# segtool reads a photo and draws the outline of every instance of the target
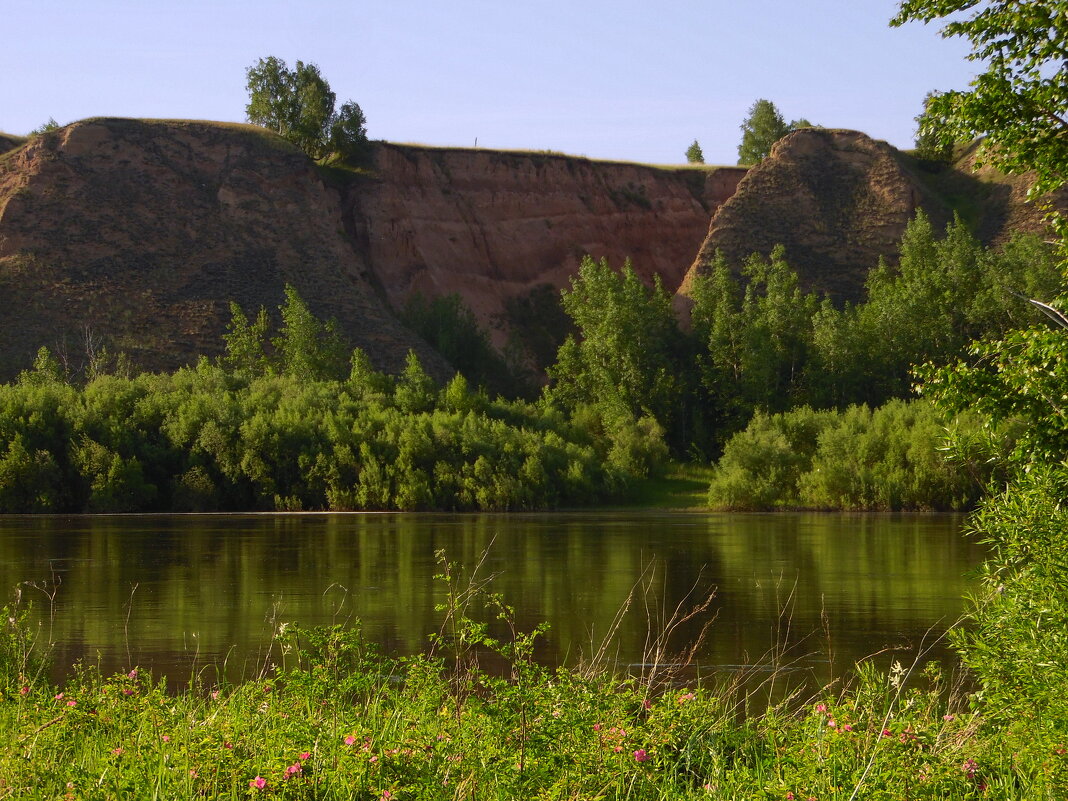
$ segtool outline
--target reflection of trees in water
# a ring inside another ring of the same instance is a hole
[[[0,581],[12,588],[20,581],[48,579],[50,559],[61,571],[56,634],[68,652],[126,663],[125,620],[129,605],[129,642],[135,661],[187,675],[192,654],[199,646],[202,664],[229,653],[239,666],[245,653],[257,652],[270,637],[273,617],[310,626],[360,618],[366,634],[390,652],[409,653],[425,648],[427,634],[438,627],[445,588],[434,583],[436,550],[444,550],[450,560],[470,569],[489,547],[484,572],[499,574],[491,588],[516,608],[520,625],[527,630],[545,619],[553,625],[539,653],[547,662],[576,661],[600,641],[632,590],[638,590],[617,640],[622,663],[640,661],[647,634],[646,608],[671,612],[695,586],[699,596],[716,584],[716,621],[700,661],[707,664],[731,664],[760,658],[773,645],[797,644],[798,653],[822,648],[821,615],[826,610],[839,662],[863,656],[903,634],[921,632],[941,617],[956,617],[964,587],[961,575],[980,560],[978,547],[955,534],[958,521],[951,518],[823,515],[731,515],[586,513],[514,515],[246,515],[76,518],[13,518],[0,521]],[[702,620],[680,630],[679,648],[700,630]],[[789,637],[780,617],[789,615]],[[649,597],[640,595],[643,574]]]

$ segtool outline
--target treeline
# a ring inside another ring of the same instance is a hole
[[[347,360],[333,326],[317,321],[294,290],[288,288],[277,335],[271,338],[265,309],[252,321],[235,305],[224,358],[165,374],[99,373],[79,386],[67,380],[55,359],[42,348],[34,368],[0,389],[0,512],[129,512],[133,511],[423,509],[476,510],[530,509],[583,504],[609,499],[665,457],[658,427],[646,421],[606,426],[592,420],[573,421],[549,406],[490,398],[459,375],[440,389],[411,353],[404,372],[392,377],[374,370],[363,351],[353,351]]]
[[[660,424],[675,458],[708,458],[718,456],[729,436],[743,429],[757,411],[770,415],[802,406],[823,409],[865,404],[871,407],[912,395],[912,366],[931,362],[944,365],[961,355],[972,340],[998,336],[1041,319],[1022,297],[1053,297],[1062,281],[1051,249],[1036,237],[1017,237],[998,252],[982,247],[958,218],[939,239],[922,212],[907,227],[896,268],[881,262],[869,275],[865,302],[838,307],[825,297],[803,291],[782,250],[749,259],[737,276],[721,256],[692,284],[688,330],[680,325],[669,295],[659,283],[647,288],[627,264],[617,273],[604,262],[585,261],[563,297],[564,308],[574,321],[578,332],[563,343],[545,397],[560,408],[576,414],[591,406],[609,418],[637,419],[648,415]]]

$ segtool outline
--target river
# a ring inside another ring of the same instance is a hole
[[[711,621],[690,670],[701,673],[733,671],[742,665],[785,666],[824,682],[869,655],[904,661],[937,638],[962,612],[971,572],[983,558],[982,547],[960,534],[961,517],[926,515],[724,514],[625,511],[507,515],[371,514],[60,516],[0,516],[0,586],[32,603],[42,643],[52,640],[59,674],[79,659],[99,664],[106,673],[141,665],[180,683],[196,672],[223,669],[234,679],[253,675],[277,655],[266,648],[281,623],[311,625],[360,622],[367,636],[391,654],[425,651],[429,634],[440,629],[446,590],[436,556],[440,551],[466,575],[481,562],[478,578],[494,577],[490,589],[514,607],[520,628],[530,629],[543,620],[550,625],[537,656],[551,665],[588,659],[611,634],[607,653],[618,666],[635,670],[648,660],[649,637],[662,631],[672,612],[715,594],[707,610],[675,631],[669,650],[680,651]],[[930,655],[945,658],[945,644],[935,644]]]

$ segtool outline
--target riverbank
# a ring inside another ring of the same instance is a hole
[[[400,661],[381,656],[354,629],[279,630],[261,674],[239,685],[199,686],[169,694],[155,677],[136,669],[106,677],[88,666],[60,687],[42,680],[28,651],[31,641],[5,617],[3,668],[6,690],[0,705],[0,798],[91,798],[466,799],[595,798],[618,799],[1047,798],[1065,767],[1064,749],[1019,726],[995,727],[968,708],[968,700],[949,691],[935,668],[896,664],[887,675],[861,665],[848,685],[762,707],[761,692],[744,694],[726,685],[676,686],[669,669],[650,670],[640,679],[624,678],[599,665],[567,670],[545,669],[529,659],[536,634],[519,634],[509,643],[489,640],[460,613],[452,632],[424,655]],[[505,679],[479,670],[476,657],[490,652],[510,665]]]

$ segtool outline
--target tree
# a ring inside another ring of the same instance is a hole
[[[922,160],[939,164],[946,164],[952,159],[954,143],[944,135],[944,123],[936,116],[932,115],[931,110],[932,101],[939,96],[939,92],[930,92],[924,97],[923,110],[915,119],[917,126],[915,145],[916,155]]]
[[[743,137],[738,149],[739,155],[739,164],[756,164],[769,154],[772,146],[791,130],[774,104],[767,99],[758,99],[750,108],[747,117],[741,126]]]
[[[693,164],[704,164],[705,162],[702,149],[696,138],[686,151],[687,162]]]
[[[969,90],[941,92],[932,97],[924,116],[924,130],[948,143],[985,137],[980,149],[983,159],[1009,173],[1036,171],[1037,179],[1031,193],[1036,197],[1063,185],[1068,178],[1068,52],[1068,16],[1064,3],[1045,0],[1023,3],[1018,0],[990,0],[981,4],[974,0],[905,0],[890,25],[899,26],[910,21],[929,22],[972,10],[966,18],[956,17],[942,28],[943,37],[965,37],[973,46],[968,58],[983,69],[971,83]]]
[[[302,149],[311,157],[321,159],[333,154],[345,159],[356,157],[366,142],[366,120],[358,104],[349,100],[335,112],[336,96],[315,64],[298,61],[291,71],[283,60],[272,56],[258,61],[246,71],[249,102],[246,107],[246,116],[249,122],[269,128]]]

